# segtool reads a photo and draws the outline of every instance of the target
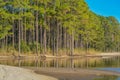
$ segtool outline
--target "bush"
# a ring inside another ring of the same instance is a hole
[[[35,42],[31,43],[29,43],[30,50],[34,53],[36,53],[36,49],[37,43]],[[41,46],[40,48],[40,43],[38,43],[38,52],[41,52],[42,50]]]
[[[21,45],[20,47],[22,52],[26,53],[30,51],[30,47],[23,41],[22,40]]]

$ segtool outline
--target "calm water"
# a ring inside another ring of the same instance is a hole
[[[31,60],[33,59],[25,60],[14,60],[16,59],[2,60],[0,58],[0,64],[9,65],[23,67],[48,67],[63,68],[95,68],[105,70],[115,71],[120,72],[120,57],[111,57],[107,58],[109,57],[101,58],[91,58],[88,57],[84,58],[76,58],[78,59],[71,58],[59,59],[61,58],[57,59],[43,59]],[[114,76],[104,76],[100,77],[92,80],[120,80],[120,77]],[[64,79],[62,80],[66,80],[68,79]]]
[[[39,67],[53,67],[68,68],[120,68],[120,57],[113,57],[109,58],[81,58],[73,59],[69,58],[65,59],[67,58],[62,59],[58,58],[60,59],[49,59],[51,58],[46,59],[42,59],[32,60],[34,59],[18,60],[14,59],[2,60],[0,58],[0,64],[11,65],[16,66],[20,66],[24,67],[24,66]]]

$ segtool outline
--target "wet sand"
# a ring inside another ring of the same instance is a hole
[[[40,74],[54,77],[60,80],[94,80],[96,78],[100,78],[102,76],[120,76],[120,73],[111,71],[105,71],[90,69],[74,69],[68,68],[70,69],[60,68],[28,68],[33,70],[38,74]]]
[[[53,73],[47,72],[35,71],[36,73],[48,76],[51,76],[57,78],[59,80],[94,80],[92,79],[96,78],[100,76],[92,75],[87,75],[83,74],[83,75],[76,73]]]

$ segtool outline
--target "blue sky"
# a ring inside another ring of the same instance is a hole
[[[91,10],[96,13],[100,15],[107,16],[113,16],[117,18],[120,23],[120,0],[85,0],[87,3],[90,9]]]

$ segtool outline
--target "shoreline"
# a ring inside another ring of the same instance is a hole
[[[11,55],[7,56],[0,56],[0,59],[35,59],[40,58],[44,59],[49,58],[75,58],[88,57],[102,57],[100,58],[104,57],[102,58],[107,57],[120,56],[120,53],[102,53],[98,54],[92,54],[84,55],[80,55],[66,56],[68,55],[59,56],[45,55],[38,55],[40,56],[33,55],[27,55],[15,56]]]

